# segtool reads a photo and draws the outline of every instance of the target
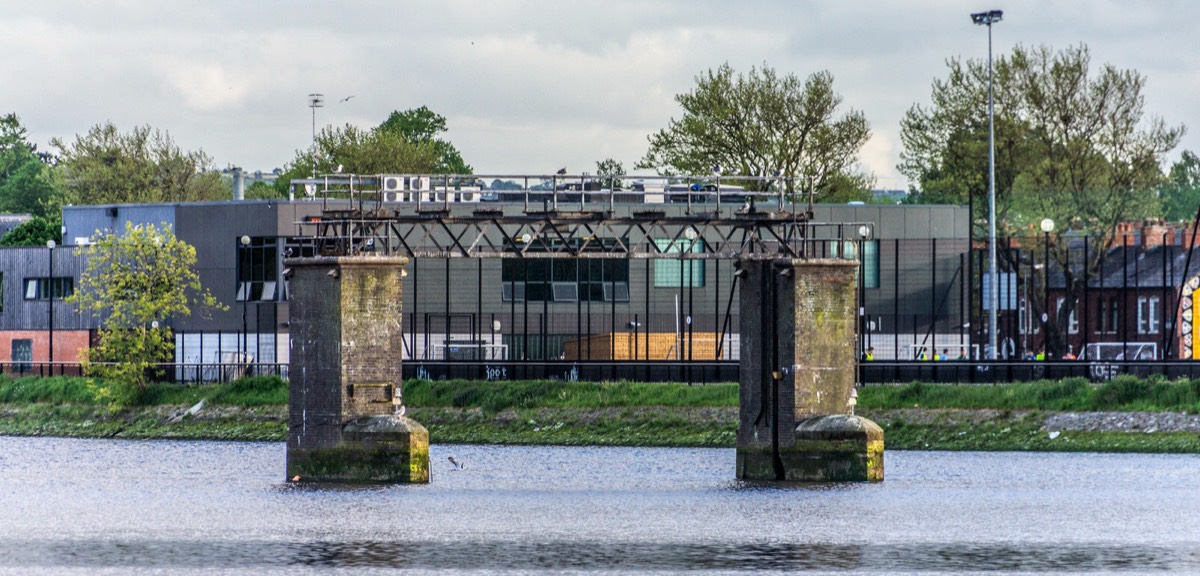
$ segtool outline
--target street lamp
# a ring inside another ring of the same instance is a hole
[[[323,107],[324,103],[324,98],[323,94],[317,93],[313,93],[308,95],[309,106],[312,110],[312,178],[316,179],[316,165],[317,147],[315,123],[315,114],[317,108]]]
[[[239,272],[239,290],[243,304],[242,317],[242,345],[240,362],[245,363],[247,356],[248,349],[247,330],[247,303],[250,293],[250,283],[242,279],[243,274]],[[249,247],[251,240],[248,235],[242,235],[239,239],[243,257],[238,259],[240,265],[245,265],[245,249]]]
[[[1050,234],[1054,231],[1055,223],[1051,218],[1044,218],[1040,223],[1040,227],[1044,234],[1044,261],[1043,265],[1044,285],[1044,297],[1042,321],[1044,325],[1043,334],[1043,351],[1048,347],[1049,333],[1048,329],[1049,325],[1050,296],[1049,291],[1049,284],[1050,262],[1049,258],[1050,244]]]
[[[989,134],[988,138],[989,182],[988,190],[989,198],[989,280],[990,284],[989,305],[989,359],[995,360],[997,353],[997,318],[999,281],[997,273],[996,242],[996,232],[994,132],[993,89],[992,41],[992,24],[1000,22],[1004,13],[1000,10],[991,10],[987,12],[971,13],[971,19],[977,25],[985,25],[988,29],[988,109]]]
[[[54,349],[54,312],[53,308],[54,304],[54,250],[56,246],[55,240],[50,239],[45,243],[49,253],[49,272],[47,282],[49,301],[48,324],[48,358],[51,376],[53,375]]]

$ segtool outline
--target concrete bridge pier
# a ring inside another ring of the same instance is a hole
[[[290,317],[290,391],[287,478],[300,481],[337,482],[425,483],[429,482],[428,433],[422,425],[404,415],[400,354],[402,348],[401,281],[408,258],[380,256],[298,258],[285,260],[284,277],[289,279]]]
[[[773,259],[739,259],[740,297],[740,409],[737,442],[737,477],[744,480],[833,481],[878,481],[883,479],[883,431],[875,422],[853,415],[851,399],[856,383],[857,291],[857,262],[837,259]]]

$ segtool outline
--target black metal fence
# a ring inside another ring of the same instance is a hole
[[[495,381],[518,380],[549,380],[597,382],[606,381],[671,382],[693,384],[703,384],[738,381],[739,364],[735,361],[624,361],[614,362],[592,361],[499,361],[477,362],[441,361],[413,361],[403,364],[403,374],[406,379],[416,378],[435,380],[460,379]]]
[[[620,381],[684,383],[694,385],[735,382],[739,381],[739,362],[726,360],[714,361],[462,361],[406,361],[402,366],[403,379],[503,381],[548,380],[594,382]],[[1200,379],[1200,362],[1188,361],[945,361],[884,361],[863,362],[860,367],[860,383],[864,385],[887,385],[920,382],[951,384],[997,384],[1078,377],[1099,383],[1123,374],[1141,377],[1161,376],[1170,379]],[[288,378],[288,364],[204,364],[182,363],[158,365],[152,380],[188,384],[228,382],[246,376],[273,375]],[[78,376],[83,374],[82,365],[75,363],[22,363],[0,362],[0,372],[9,377],[42,376]]]
[[[148,369],[148,380],[158,382],[169,382],[183,384],[220,383],[229,382],[246,376],[266,376],[273,375],[287,378],[289,364],[271,363],[163,363]],[[70,362],[0,362],[0,371],[3,375],[15,378],[31,376],[47,377],[56,376],[80,376],[87,375],[83,364]]]
[[[1171,380],[1183,378],[1192,379],[1200,378],[1200,362],[1176,361],[1023,361],[1019,362],[957,361],[940,362],[920,361],[878,361],[862,363],[860,371],[861,384],[902,384],[914,382],[957,384],[998,384],[1035,381],[1044,379],[1055,380],[1072,377],[1081,377],[1093,382],[1104,382],[1123,374],[1141,377],[1161,376]]]

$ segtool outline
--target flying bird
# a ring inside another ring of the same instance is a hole
[[[463,470],[465,467],[465,463],[459,462],[452,456],[447,458],[452,465],[454,470]]]
[[[339,103],[343,103],[346,102],[355,97],[355,95],[350,95],[340,100]]]

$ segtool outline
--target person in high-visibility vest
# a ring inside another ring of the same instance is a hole
[[[866,351],[864,355],[864,361],[874,361],[874,347],[869,347]]]

